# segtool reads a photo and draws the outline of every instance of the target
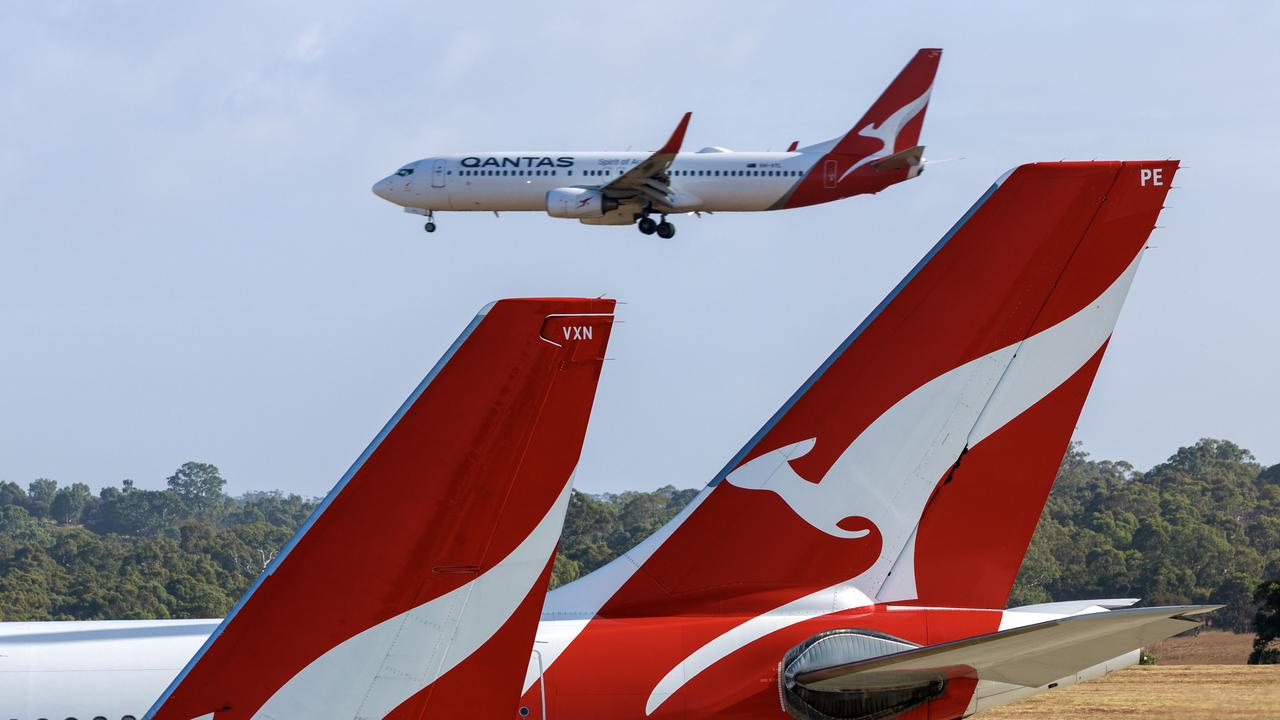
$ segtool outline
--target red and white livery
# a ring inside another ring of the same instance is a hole
[[[1176,168],[1174,161],[1026,164],[1000,179],[697,497],[667,526],[604,568],[549,594],[538,636],[542,665],[528,673],[524,702],[536,716],[545,692],[547,717],[562,720],[669,718],[959,718],[994,705],[1134,662],[1141,644],[1195,626],[1187,617],[1206,608],[1165,608],[1101,611],[1135,602],[1109,600],[1006,611],[1007,598]]]
[[[1209,606],[1130,608],[1135,599],[1104,599],[1005,609],[1008,595],[1178,165],[1175,161],[1032,164],[1001,177],[677,518],[611,564],[543,597],[552,547],[598,368],[611,305],[578,300],[568,311],[530,301],[491,309],[529,312],[504,335],[511,343],[521,327],[544,327],[536,341],[482,348],[468,339],[429,386],[446,394],[430,401],[436,422],[410,420],[427,393],[378,442],[309,527],[179,676],[153,712],[156,718],[378,718],[429,717],[615,719],[951,720],[1132,664],[1141,646],[1190,628]],[[146,640],[93,623],[0,625],[0,699],[25,681],[25,703],[11,718],[115,716],[70,699],[132,697],[133,706],[151,702],[162,686],[136,667],[180,667],[210,628],[183,622],[143,624]],[[528,500],[457,500],[461,481],[506,478],[514,472]],[[391,485],[345,504],[367,470]],[[440,384],[465,354],[473,370],[455,384]],[[471,600],[453,610],[427,611],[459,593]]]
[[[433,233],[435,211],[535,211],[597,225],[637,225],[641,232],[669,238],[676,232],[667,214],[698,212],[751,212],[801,207],[879,191],[920,174],[924,164],[920,135],[942,50],[922,48],[850,131],[835,139],[801,148],[794,141],[786,152],[737,152],[710,146],[696,152],[680,152],[691,114],[686,113],[665,145],[655,152],[495,152],[435,156],[409,163],[374,185],[372,192],[410,212],[428,217],[425,229]]]
[[[479,314],[223,622],[9,623],[0,625],[0,716],[25,720],[135,717],[151,706],[145,717],[166,720],[508,716],[518,701],[611,326],[613,300],[526,299],[498,301]]]

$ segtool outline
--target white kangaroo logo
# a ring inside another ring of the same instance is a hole
[[[838,482],[811,482],[798,475],[790,465],[790,461],[806,455],[816,445],[816,439],[812,438],[782,447],[757,457],[737,468],[725,478],[727,482],[745,489],[768,490],[777,494],[801,517],[816,528],[836,537],[858,538],[867,536],[871,532],[867,529],[849,531],[838,525],[848,516],[849,505],[840,500]]]
[[[926,107],[930,97],[931,85],[921,96],[900,108],[879,124],[871,123],[857,131],[859,136],[874,138],[881,142],[881,148],[851,166],[838,179],[837,184],[858,168],[868,163],[891,155],[898,135],[905,126]]]
[[[780,496],[796,514],[820,531],[836,537],[853,538],[866,536],[868,530],[845,530],[838,523],[858,515],[870,519],[881,532],[886,551],[900,547],[914,529],[930,493],[967,446],[971,448],[1050,393],[1088,361],[1109,336],[1138,263],[1137,259],[1092,303],[1056,325],[1024,340],[981,356],[936,377],[910,392],[881,414],[853,440],[817,483],[798,475],[790,464],[816,447],[815,437],[777,448],[740,465],[723,479],[742,489],[770,491]]]

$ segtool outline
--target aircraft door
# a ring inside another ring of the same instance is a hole
[[[837,178],[838,164],[836,160],[832,159],[827,159],[824,164],[823,174],[824,182],[824,187],[831,190],[837,186]]]
[[[445,187],[446,181],[446,160],[436,160],[433,167],[431,187],[440,188]]]

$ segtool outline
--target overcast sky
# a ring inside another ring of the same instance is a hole
[[[1024,161],[1180,157],[1181,170],[1075,435],[1091,454],[1148,467],[1202,436],[1232,438],[1269,464],[1279,462],[1280,242],[1275,226],[1280,70],[1273,41],[1280,15],[1275,3],[832,3],[652,2],[631,6],[561,3],[51,1],[10,6],[0,30],[0,477],[25,484],[40,475],[99,487],[127,477],[153,488],[186,459],[216,463],[235,492],[276,488],[318,496],[329,489],[482,304],[501,296],[608,294],[623,299],[577,481],[587,491],[701,486],[716,472],[1000,173]],[[918,47],[945,48],[923,135],[932,159],[964,157],[877,196],[782,212],[678,219],[679,235],[669,242],[625,228],[590,227],[537,214],[442,214],[436,234],[369,192],[370,185],[402,163],[433,154],[464,151],[650,149],[664,141],[683,110],[694,111],[685,148],[781,149],[842,134]]]

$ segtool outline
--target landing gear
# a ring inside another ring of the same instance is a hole
[[[637,226],[640,232],[646,235],[651,235],[655,233],[660,237],[664,239],[669,239],[674,237],[676,231],[674,225],[667,221],[664,214],[660,222],[654,220],[645,214],[638,222]]]
[[[428,233],[432,233],[436,230],[436,226],[434,220],[433,211],[427,211],[425,214],[427,218],[427,221],[424,226],[424,230]]]

